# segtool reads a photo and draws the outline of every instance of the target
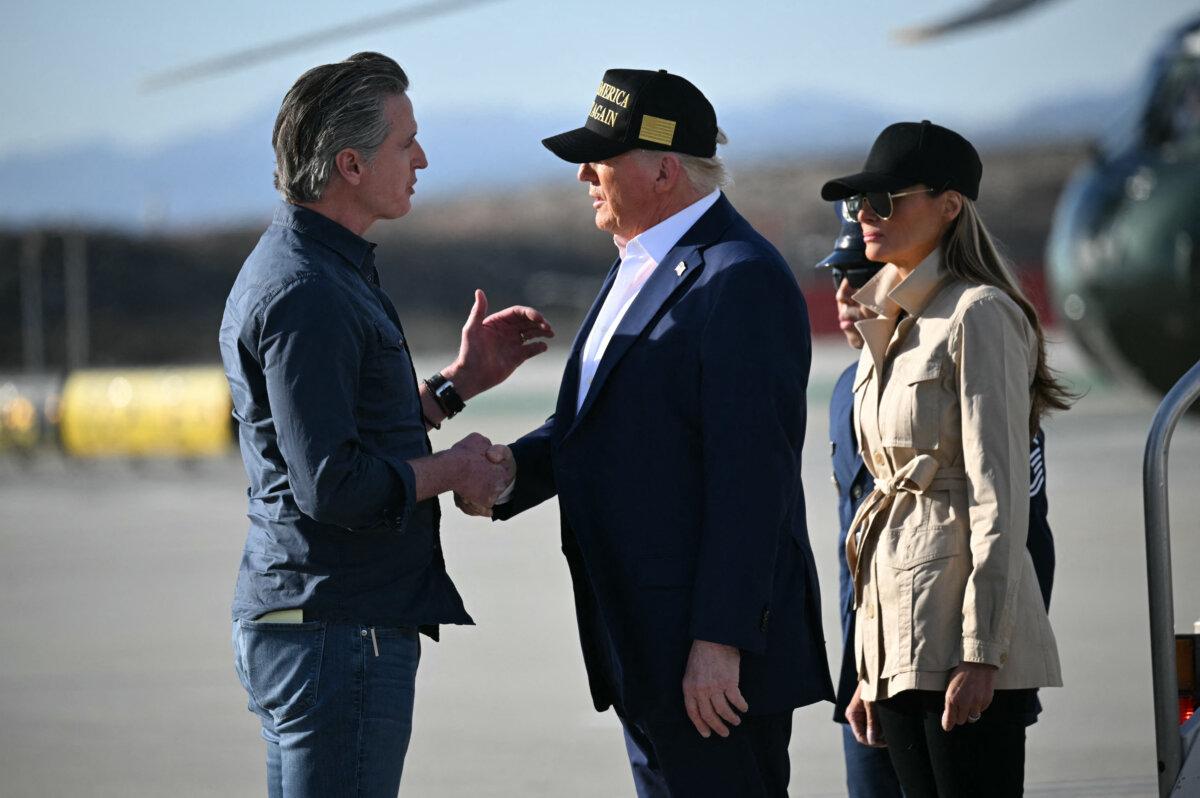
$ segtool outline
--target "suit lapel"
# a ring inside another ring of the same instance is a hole
[[[617,258],[612,265],[598,295],[584,319],[574,340],[564,372],[556,407],[556,428],[565,430],[574,424],[578,390],[582,352],[592,328],[608,294],[612,287],[619,269],[621,259]]]
[[[577,427],[590,410],[608,378],[625,355],[665,304],[686,286],[692,284],[703,265],[703,249],[719,238],[736,217],[736,213],[724,194],[687,232],[662,260],[639,292],[615,331],[600,362],[584,401],[568,430],[567,436]],[[587,336],[582,330],[575,346],[576,361]],[[594,305],[590,320],[593,322],[603,299],[603,294]],[[572,385],[577,386],[578,376]]]
[[[642,287],[612,336],[601,359],[588,391],[573,424],[572,429],[585,417],[610,374],[666,302],[685,284],[690,284],[702,265],[703,259],[699,248],[693,245],[684,247],[677,246],[671,250]],[[678,263],[683,263],[685,267],[681,274],[676,271]]]

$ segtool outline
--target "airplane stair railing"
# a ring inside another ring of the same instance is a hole
[[[1170,442],[1178,422],[1200,395],[1200,361],[1175,384],[1158,407],[1148,437],[1144,457],[1143,480],[1153,686],[1159,789],[1160,796],[1185,794],[1176,789],[1183,765],[1184,745],[1181,733],[1180,686],[1174,619],[1168,492],[1168,459]],[[1200,751],[1192,751],[1194,758],[1200,758]]]

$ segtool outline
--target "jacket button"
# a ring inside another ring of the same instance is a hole
[[[768,629],[770,614],[770,609],[768,608],[763,610],[760,623],[760,631],[765,633]]]
[[[853,500],[857,500],[861,498],[863,490],[861,485],[855,485],[851,492]]]

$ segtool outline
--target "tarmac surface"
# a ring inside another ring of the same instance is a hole
[[[0,462],[0,796],[252,796],[264,794],[263,744],[231,665],[229,604],[245,532],[243,471],[232,450],[228,457],[193,463],[69,462],[56,455]],[[561,796],[601,798],[634,794],[617,720],[591,709],[576,639],[567,571],[560,554],[554,501],[502,526],[459,516],[445,500],[444,543],[450,570],[479,626],[444,628],[442,643],[425,645],[418,681],[415,727],[401,793],[407,796]],[[1059,557],[1051,617],[1059,642],[1066,687],[1043,692],[1044,715],[1028,736],[1027,795],[1148,796],[1156,792],[1141,475],[1143,448],[1157,399],[1133,389],[1094,384],[1076,408],[1046,424],[1050,515]],[[829,477],[826,406],[833,380],[853,355],[831,340],[815,350],[804,473],[810,533],[820,569],[830,666],[839,663],[834,496]],[[1188,420],[1178,430],[1170,451],[1176,628],[1188,632],[1200,612],[1200,424]],[[473,429],[506,443],[549,415],[561,362],[554,353],[531,365],[434,435],[441,449]],[[796,711],[792,750],[793,796],[844,796],[840,733],[826,704]],[[1075,353],[1060,346],[1053,361],[1074,378],[1089,381]]]

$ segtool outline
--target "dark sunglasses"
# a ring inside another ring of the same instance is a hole
[[[831,266],[830,271],[836,291],[839,289],[843,280],[847,280],[850,286],[856,290],[862,288],[882,268],[881,264],[871,266],[861,266],[846,268]]]
[[[858,222],[857,218],[865,203],[869,205],[876,216],[883,221],[890,218],[894,209],[894,200],[906,196],[929,193],[936,193],[934,189],[926,188],[895,193],[889,192],[870,192],[854,195],[844,200],[841,206],[843,217],[850,222]]]

